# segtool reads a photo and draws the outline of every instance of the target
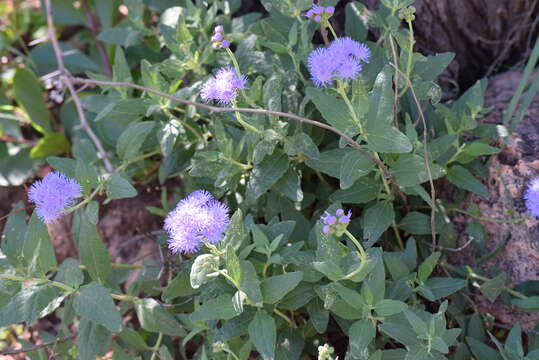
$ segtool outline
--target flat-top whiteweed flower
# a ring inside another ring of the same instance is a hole
[[[327,7],[320,6],[320,5],[315,4],[305,13],[301,15],[303,16],[313,20],[317,22],[320,22],[323,18],[326,20],[334,14],[335,8],[331,6]]]
[[[215,77],[211,77],[203,86],[200,93],[203,100],[207,102],[214,100],[222,104],[230,104],[235,99],[238,94],[238,90],[245,89],[247,82],[247,77],[236,72],[234,68],[230,67],[225,68],[221,68],[217,73]]]
[[[82,195],[82,186],[75,180],[70,178],[59,172],[52,172],[47,174],[44,178],[33,183],[29,190],[28,194],[30,201],[36,205],[36,210],[37,214],[42,221],[48,224],[53,222],[59,218],[64,214],[64,210],[69,206],[73,204],[74,200]]]
[[[524,195],[526,207],[529,213],[539,219],[539,178],[534,178],[530,183],[527,190]]]
[[[184,199],[179,202],[174,210],[169,213],[165,220],[164,228],[169,234],[168,247],[174,253],[193,253],[198,251],[202,243],[205,242],[212,244],[217,244],[223,237],[229,222],[229,210],[227,206],[213,198],[209,192],[203,190],[199,190],[192,193]]]
[[[361,62],[368,63],[371,55],[369,48],[365,45],[354,40],[348,37],[345,37],[334,40],[328,48],[318,48],[312,51],[308,58],[308,65],[313,81],[316,86],[324,86],[329,84],[335,79],[356,79],[362,68]]]
[[[323,222],[324,226],[323,225],[323,230],[324,234],[328,234],[335,233],[339,236],[345,231],[347,227],[350,222],[352,214],[350,210],[345,214],[344,209],[338,209],[334,215],[332,215],[326,211],[320,218]]]

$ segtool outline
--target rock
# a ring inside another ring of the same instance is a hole
[[[539,176],[539,96],[537,96],[516,131],[506,140],[507,144],[499,155],[491,157],[488,169],[489,174],[487,186],[491,196],[487,199],[471,194],[466,201],[468,207],[474,205],[479,208],[482,217],[495,219],[526,218],[519,225],[487,221],[481,221],[487,231],[488,239],[484,253],[464,251],[453,256],[452,261],[460,265],[469,265],[476,269],[482,269],[489,277],[495,275],[495,268],[507,273],[510,287],[529,280],[539,280],[539,221],[527,213],[523,196],[531,179]],[[486,95],[486,106],[494,108],[482,121],[486,123],[500,124],[511,97],[517,88],[522,73],[516,72],[506,72],[491,79]],[[513,307],[505,305],[500,299],[492,303],[479,294],[475,300],[479,308],[492,314],[500,321],[510,326],[519,320],[524,328],[532,328],[539,319],[539,313],[530,314],[517,310]],[[508,241],[495,256],[482,264],[476,263],[478,259],[498,248],[504,241]],[[469,238],[463,234],[458,241],[461,247]],[[470,222],[470,217],[464,218],[459,216],[455,221]]]

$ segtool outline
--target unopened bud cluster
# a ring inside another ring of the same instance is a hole
[[[337,236],[341,236],[345,231],[350,222],[351,216],[352,214],[350,210],[346,215],[343,209],[339,209],[335,212],[335,216],[331,214],[326,211],[321,218],[324,224],[323,229],[324,234],[331,234],[335,233]]]
[[[228,40],[224,39],[224,27],[221,25],[219,25],[215,27],[213,36],[211,37],[212,45],[213,48],[227,48],[230,46],[230,42]]]
[[[415,20],[415,17],[416,9],[414,6],[410,6],[400,10],[398,15],[400,19],[405,21],[407,22],[411,22]]]
[[[329,345],[327,343],[322,346],[319,346],[318,349],[318,360],[333,360],[332,354],[334,353],[334,348]]]

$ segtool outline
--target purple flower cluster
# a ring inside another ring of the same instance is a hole
[[[219,47],[223,48],[227,48],[230,46],[230,42],[228,40],[224,39],[224,27],[221,25],[219,25],[214,28],[214,33],[212,37],[211,36],[212,46],[215,48],[219,48]]]
[[[218,201],[213,199],[212,195],[208,192],[203,190],[199,190],[192,193],[184,199],[179,202],[174,210],[169,213],[165,220],[164,228],[169,234],[170,238],[168,242],[169,249],[174,253],[193,253],[199,250],[202,242],[206,242],[212,244],[216,244],[221,240],[229,222],[229,210],[227,206]]]
[[[344,37],[335,40],[326,48],[318,48],[311,52],[308,58],[308,65],[313,81],[316,86],[326,86],[334,79],[338,78],[343,79],[356,79],[362,68],[361,62],[368,63],[371,55],[369,48],[365,45],[354,40],[348,37]]]
[[[303,16],[313,20],[317,22],[321,21],[324,16],[326,19],[330,17],[334,14],[335,10],[336,9],[332,6],[325,7],[315,4],[303,15]]]
[[[346,228],[350,222],[352,214],[350,210],[345,214],[344,209],[338,209],[334,215],[332,215],[326,211],[320,218],[323,222],[324,226],[323,225],[323,230],[324,234],[329,234],[335,232],[338,234],[342,233]]]
[[[246,76],[236,73],[235,69],[228,67],[226,68],[221,68],[217,73],[215,77],[211,77],[202,87],[200,94],[203,100],[207,102],[214,100],[222,104],[230,104],[232,101],[238,94],[238,90],[244,89],[246,88],[247,80]]]
[[[44,178],[33,183],[29,190],[28,194],[30,201],[36,205],[36,210],[37,214],[42,221],[48,224],[53,222],[62,216],[65,208],[73,204],[74,200],[82,195],[82,186],[75,180],[70,178],[59,172],[52,172],[47,174]]]
[[[531,181],[527,190],[524,195],[526,207],[529,213],[530,213],[537,218],[539,218],[539,178],[536,178]]]

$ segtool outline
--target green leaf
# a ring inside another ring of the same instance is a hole
[[[117,141],[116,150],[119,157],[123,159],[129,160],[135,158],[138,154],[146,138],[152,130],[154,128],[155,122],[151,121],[140,122],[131,124],[120,136]]]
[[[301,174],[292,168],[289,168],[282,178],[276,182],[273,188],[285,196],[292,201],[298,202],[303,200],[303,192],[301,186]]]
[[[372,321],[368,319],[365,319],[354,322],[350,327],[348,333],[349,341],[350,355],[354,358],[361,358],[364,351],[376,336],[376,330],[375,326]]]
[[[49,164],[57,171],[64,173],[67,177],[75,178],[76,174],[76,166],[77,162],[75,160],[67,158],[57,157],[51,156],[46,159]]]
[[[303,272],[300,271],[296,272],[291,272],[280,275],[273,276],[266,279],[262,281],[261,285],[261,289],[264,300],[264,303],[273,304],[277,303],[280,300],[288,293],[292,290],[299,284],[303,277]]]
[[[289,138],[285,138],[284,150],[288,155],[293,156],[303,153],[308,157],[312,159],[318,159],[320,155],[318,148],[312,139],[306,133],[298,132],[294,136]]]
[[[486,187],[478,180],[465,168],[458,165],[456,165],[449,168],[447,178],[451,183],[460,188],[466,190],[473,192],[478,195],[486,198],[489,197],[489,193]]]
[[[241,283],[242,277],[242,272],[240,266],[240,261],[233,247],[230,245],[226,247],[226,269],[230,277],[235,280],[237,284]]]
[[[213,273],[218,269],[219,265],[219,258],[211,254],[202,254],[197,257],[194,262],[191,268],[190,275],[190,284],[193,289],[198,289],[202,285],[206,283],[212,279],[207,276],[212,273]]]
[[[342,159],[340,169],[340,185],[341,189],[347,189],[353,186],[356,181],[360,178],[368,174],[374,168],[374,164],[369,158],[354,150],[350,150]]]
[[[434,252],[426,258],[423,262],[419,267],[418,272],[418,279],[423,282],[426,281],[436,266],[441,255],[441,252]]]
[[[377,76],[371,92],[369,95],[369,109],[364,126],[369,136],[369,148],[371,148],[370,140],[371,134],[385,135],[379,130],[385,128],[389,128],[393,120],[394,102],[393,81],[390,67],[386,66]],[[380,151],[383,152],[397,152],[395,151]],[[412,149],[404,152],[408,152]]]
[[[335,178],[339,178],[340,176],[341,161],[346,154],[348,154],[349,150],[337,148],[320,153],[319,159],[306,159],[305,164],[313,169],[320,171],[326,174]]]
[[[318,333],[321,334],[326,331],[329,319],[329,311],[323,307],[322,301],[318,298],[311,301],[307,306],[307,311],[309,315],[309,319]]]
[[[276,327],[274,318],[262,311],[258,311],[255,315],[254,319],[249,323],[248,330],[249,336],[251,341],[264,360],[273,360],[274,358],[276,341]]]
[[[132,78],[129,66],[126,60],[125,55],[123,49],[118,45],[115,50],[115,54],[113,68],[113,80],[121,82],[132,82]],[[121,92],[125,91],[125,89],[122,90],[119,86],[118,89]]]
[[[82,284],[84,280],[84,275],[82,271],[79,267],[79,264],[77,260],[70,258],[66,258],[63,262],[58,269],[58,271],[55,277],[55,281],[63,283],[69,286],[74,288],[78,288]]]
[[[474,356],[481,360],[502,360],[498,352],[481,342],[475,339],[470,337],[466,337],[466,341],[470,347],[471,350]]]
[[[431,234],[430,216],[419,212],[412,211],[405,216],[401,221],[398,227],[411,234],[416,235],[427,235]]]
[[[485,297],[491,302],[494,302],[496,299],[502,292],[505,288],[505,285],[508,279],[506,274],[507,273],[503,272],[495,277],[485,282],[480,286],[480,290]]]
[[[75,310],[82,318],[86,318],[94,322],[103,326],[112,332],[119,332],[122,328],[122,319],[120,314],[116,308],[108,290],[98,283],[93,282],[84,286],[83,286],[75,293],[74,297],[73,306]]]
[[[243,215],[242,210],[238,208],[234,213],[231,218],[224,237],[221,243],[224,247],[231,243],[235,250],[239,249],[243,240],[245,236],[244,226],[243,221]]]
[[[89,221],[85,215],[83,215],[79,217],[80,221],[79,239],[77,243],[78,248],[81,261],[86,267],[93,280],[103,284],[105,281],[111,269],[111,260],[110,255],[105,245],[101,240],[98,232],[96,226]]]
[[[184,336],[188,335],[171,313],[167,312],[155,299],[147,298],[138,301],[135,306],[137,316],[142,328],[151,332],[161,333],[172,336]]]
[[[312,266],[318,271],[322,273],[332,281],[337,281],[342,279],[345,275],[340,267],[334,262],[330,260],[331,261],[317,261],[312,263]]]
[[[375,199],[379,192],[381,184],[371,176],[363,177],[356,181],[352,187],[348,189],[344,190],[338,190],[333,193],[329,198],[329,202],[340,202],[350,204],[362,204],[367,203]]]
[[[118,174],[113,174],[109,180],[105,183],[105,188],[107,196],[110,200],[114,200],[118,199],[135,197],[137,195],[137,191],[128,181]]]
[[[505,345],[505,350],[509,353],[513,354],[518,358],[524,358],[524,351],[522,343],[522,330],[520,325],[521,324],[517,322],[510,331],[507,337]]]
[[[358,125],[353,120],[344,101],[326,93],[320,89],[312,87],[308,87],[305,92],[307,96],[311,99],[326,121],[331,125],[344,132],[357,134],[359,131]]]
[[[427,298],[432,301],[448,296],[460,290],[466,286],[466,280],[451,278],[434,277],[429,279],[425,282],[425,287],[433,293],[433,298]]]
[[[161,295],[163,300],[168,303],[169,303],[176,298],[181,297],[189,296],[194,294],[198,291],[191,287],[189,275],[186,271],[182,271],[177,274],[175,278],[170,281],[168,285]]]
[[[172,119],[163,125],[163,126],[156,134],[160,144],[163,156],[169,156],[172,152],[177,139],[180,133],[182,127],[180,122],[174,119]]]
[[[77,160],[75,168],[75,179],[82,185],[83,189],[83,194],[88,194],[92,188],[96,187],[99,181],[99,176],[94,166],[86,163],[81,160]]]
[[[429,178],[428,172],[424,158],[418,155],[412,154],[404,154],[398,157],[400,158],[391,166],[391,172],[398,184],[403,187],[412,187],[426,182]],[[444,172],[443,168],[436,164],[431,163],[430,168],[433,180],[434,180],[442,176]]]
[[[415,309],[404,309],[404,314],[416,334],[419,335],[427,334],[428,332],[428,327],[425,321],[414,312]]]
[[[43,97],[43,90],[36,76],[31,71],[26,68],[18,68],[13,79],[13,88],[17,102],[22,106],[28,115],[33,127],[40,132],[44,134],[52,132],[51,125],[53,121],[52,117],[45,104]]]
[[[240,285],[239,287],[241,291],[243,291],[255,305],[262,305],[263,301],[262,293],[260,286],[260,282],[257,275],[256,270],[251,262],[247,261],[241,261],[240,266],[242,275]]]
[[[364,305],[363,297],[356,291],[345,286],[338,282],[333,282],[332,286],[337,292],[339,295],[347,304],[356,309],[362,309]]]
[[[134,330],[128,327],[124,327],[124,328],[118,335],[122,342],[134,349],[140,351],[145,351],[151,349],[146,343],[142,336]]]
[[[22,256],[24,241],[27,230],[27,225],[25,221],[25,212],[20,210],[24,208],[24,203],[21,201],[14,206],[12,212],[9,216],[5,225],[1,239],[2,243],[1,250],[13,262],[17,263]]]
[[[0,310],[0,326],[3,327],[22,322],[24,321],[29,326],[34,324],[38,319],[47,315],[56,309],[61,303],[65,295],[59,288],[51,285],[40,285],[34,284],[25,288],[13,296],[7,305],[3,306]]]
[[[512,302],[513,305],[523,310],[531,312],[539,312],[539,296],[532,296],[525,299],[513,299]]]
[[[28,264],[32,264],[32,268],[39,273],[45,274],[49,270],[57,265],[54,249],[46,226],[38,217],[35,210],[29,221],[26,233],[24,237],[22,248],[22,255]]]
[[[372,151],[383,153],[409,153],[413,148],[411,143],[407,136],[394,127],[386,125],[386,126],[378,124],[375,128],[370,129],[368,135],[368,148]]]
[[[376,242],[380,237],[389,227],[393,223],[395,215],[392,203],[383,201],[384,202],[378,202],[366,209],[363,219],[363,238],[367,240],[367,246],[370,246]]]
[[[77,340],[77,345],[79,353],[79,359],[84,360],[95,360],[100,355],[104,355],[108,350],[110,346],[112,338],[112,333],[102,326],[93,322],[86,318],[81,318],[78,331]]]
[[[388,299],[384,299],[375,304],[375,310],[378,315],[384,317],[394,315],[403,312],[408,306],[404,303],[400,301]]]
[[[67,139],[63,133],[47,133],[44,137],[39,140],[38,144],[33,147],[30,153],[30,157],[39,159],[44,158],[50,155],[56,154],[69,153],[71,149],[70,144]]]
[[[383,333],[389,336],[397,341],[402,344],[408,347],[414,346],[419,344],[417,337],[413,329],[408,326],[401,324],[385,322],[379,326],[379,330]]]
[[[346,35],[357,41],[362,42],[366,39],[368,31],[368,25],[367,21],[368,17],[368,11],[363,4],[356,1],[347,4],[345,11],[346,17],[345,25],[345,29]]]
[[[285,173],[289,165],[289,159],[284,153],[276,152],[267,157],[259,164],[254,167],[246,187],[246,204],[253,204],[256,200],[270,189]]]
[[[196,311],[190,315],[190,319],[193,321],[227,320],[231,319],[239,314],[235,309],[232,302],[232,296],[229,294],[222,294],[215,298],[211,299],[204,302],[202,306]]]

